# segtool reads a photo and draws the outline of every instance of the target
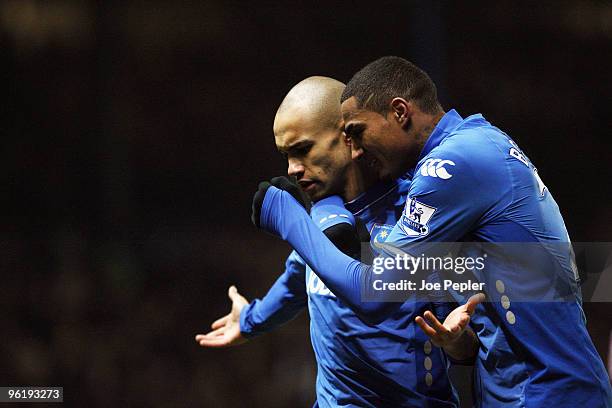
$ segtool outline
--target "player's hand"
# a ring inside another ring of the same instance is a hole
[[[206,334],[197,334],[195,337],[196,342],[203,347],[225,347],[238,345],[248,341],[242,335],[240,329],[240,314],[243,308],[248,305],[248,300],[239,294],[235,286],[231,286],[228,291],[228,295],[232,302],[232,307],[230,313],[223,317],[217,320],[211,325],[212,331]]]
[[[485,300],[486,296],[482,293],[471,296],[465,304],[454,309],[446,318],[442,324],[431,311],[426,311],[423,317],[418,316],[414,319],[419,326],[430,338],[433,344],[439,347],[447,347],[452,345],[455,341],[459,339],[466,329],[477,305]]]
[[[284,190],[291,194],[306,210],[308,212],[311,206],[310,201],[296,183],[283,176],[282,176],[272,178],[269,182],[265,181],[260,183],[257,191],[254,196],[252,206],[252,215],[251,217],[253,224],[259,228],[260,224],[261,211],[266,194],[270,186],[273,186],[279,189]]]

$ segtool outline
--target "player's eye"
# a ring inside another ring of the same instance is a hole
[[[358,139],[361,137],[365,127],[361,125],[355,125],[351,124],[346,127],[345,132],[345,133],[349,138],[354,139]]]
[[[299,148],[295,151],[296,156],[304,156],[308,154],[311,148],[311,145],[307,145]]]

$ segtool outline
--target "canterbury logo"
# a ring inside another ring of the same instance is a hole
[[[422,175],[425,176],[435,177],[443,179],[448,179],[452,177],[452,173],[451,175],[444,166],[446,165],[455,166],[454,162],[450,160],[434,159],[427,159],[422,166],[420,170]]]

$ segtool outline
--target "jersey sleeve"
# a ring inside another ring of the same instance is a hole
[[[284,273],[279,277],[264,297],[253,301],[242,310],[240,317],[240,327],[242,335],[249,338],[265,333],[294,318],[307,304],[307,296],[305,282],[305,273],[306,267],[304,262],[294,250],[286,260]]]
[[[475,143],[465,143],[461,146],[445,143],[446,149],[436,149],[417,167],[409,191],[404,212],[386,242],[410,254],[440,255],[436,251],[447,253],[448,247],[439,242],[453,243],[461,239],[480,223],[495,215],[505,201],[504,197],[512,193],[503,162],[494,162],[498,155],[496,151],[484,151]],[[364,264],[345,255],[332,245],[310,219],[305,211],[287,192],[271,187],[266,194],[261,211],[261,226],[289,242],[293,247],[316,272],[330,290],[356,312],[368,320],[377,321],[394,308],[392,303],[384,299],[377,301],[377,294],[371,295],[375,281],[396,282],[407,277],[404,272],[391,269],[382,274],[374,273],[372,266]],[[367,302],[362,301],[362,289],[366,291]]]
[[[315,223],[322,231],[339,224],[345,223],[351,225],[355,225],[355,220],[353,214],[346,210],[342,198],[338,196],[331,196],[314,203],[311,209],[311,217]]]
[[[321,229],[329,240],[343,253],[353,258],[358,259],[360,255],[361,243],[356,226],[356,221],[352,213],[345,208],[343,201],[339,196],[332,196],[323,199],[314,204],[311,210],[311,217],[320,230]]]
[[[384,320],[387,310],[398,307],[397,303],[369,301],[361,302],[361,288],[372,286],[372,281],[377,277],[372,272],[372,267],[362,263],[341,252],[325,235],[317,226],[298,202],[287,192],[271,186],[266,193],[263,203],[260,218],[261,227],[287,241],[300,255],[332,292],[355,312],[363,318],[373,323]]]
[[[511,194],[503,162],[499,163],[494,162],[495,154],[483,154],[476,149],[469,155],[455,146],[455,149],[447,148],[432,151],[431,157],[423,161],[416,169],[403,212],[387,241],[392,242],[395,247],[405,249],[408,253],[415,254],[439,255],[448,250],[448,245],[441,245],[436,243],[454,243],[461,240],[478,225],[490,218],[495,212],[500,210],[499,205]]]
[[[305,278],[306,264],[294,250],[287,259],[284,272],[276,281],[265,296],[261,299],[256,299],[243,309],[240,320],[241,333],[246,337],[252,337],[267,332],[292,319],[307,305],[307,296]],[[314,204],[311,210],[311,217],[319,229],[341,250],[346,253],[354,253],[355,242],[358,248],[359,242],[354,229],[354,216],[344,208],[342,199],[336,195],[319,201]]]

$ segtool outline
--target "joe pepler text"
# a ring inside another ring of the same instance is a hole
[[[385,282],[381,280],[375,280],[373,283],[373,288],[377,291],[415,291],[448,290],[454,290],[461,293],[468,291],[483,291],[486,284],[469,280],[466,282],[455,282],[447,279],[442,282],[429,282],[425,280],[416,281],[406,280],[402,280],[395,282]]]

